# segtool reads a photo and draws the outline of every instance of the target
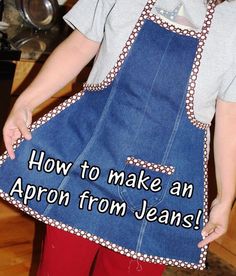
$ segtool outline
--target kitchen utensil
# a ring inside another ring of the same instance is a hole
[[[58,13],[59,7],[57,0],[16,0],[16,6],[24,20],[31,25],[38,29],[43,30],[50,29],[56,22],[58,17]]]

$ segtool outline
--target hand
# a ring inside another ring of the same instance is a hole
[[[215,198],[212,203],[211,205],[209,217],[209,221],[208,222],[202,230],[202,234],[204,238],[205,237],[202,241],[198,243],[198,247],[202,247],[211,242],[217,239],[221,236],[226,233],[228,228],[229,218],[231,210],[231,205],[227,203],[223,202],[222,202],[217,198]]]
[[[32,111],[28,108],[24,106],[20,106],[15,104],[12,109],[7,119],[3,128],[3,137],[6,149],[11,159],[14,159],[15,157],[13,146],[17,139],[21,137],[21,134],[27,140],[31,140],[32,136],[28,128],[32,122]]]

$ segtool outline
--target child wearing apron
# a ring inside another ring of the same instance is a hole
[[[0,196],[25,212],[48,225],[42,258],[38,275],[161,275],[166,265],[197,269],[205,269],[208,244],[226,232],[230,210],[235,196],[235,169],[232,165],[235,159],[235,143],[222,137],[222,127],[225,137],[230,137],[236,132],[232,125],[236,99],[236,59],[234,50],[236,35],[234,31],[236,3],[227,1],[216,6],[217,1],[187,0],[140,0],[136,1],[116,0],[79,0],[63,18],[74,30],[71,36],[57,48],[45,64],[43,69],[29,87],[18,99],[4,127],[4,139],[10,158],[5,154],[1,156],[0,181]],[[78,74],[78,72],[96,55],[92,70],[83,89],[32,124],[32,110]],[[209,151],[210,134],[209,130],[214,114],[216,114],[216,159],[218,194],[211,206],[211,212],[208,218],[208,181],[207,166]],[[21,134],[26,138],[17,142],[14,155],[12,144]],[[33,131],[32,136],[26,126]],[[219,166],[219,160],[225,163]]]

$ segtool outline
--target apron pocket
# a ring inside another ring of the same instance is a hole
[[[174,178],[175,167],[173,166],[150,162],[142,159],[137,158],[133,156],[128,156],[126,160],[126,165],[124,171],[126,175],[125,184],[118,186],[119,196],[127,203],[127,207],[132,211],[138,211],[142,209],[143,199],[146,199],[148,203],[148,208],[156,205],[161,202],[169,186],[169,184]]]
[[[127,157],[126,163],[132,165],[140,167],[158,172],[164,173],[170,175],[174,173],[175,169],[173,166],[169,166],[155,163],[142,160],[143,159],[138,159],[132,156],[128,156],[130,157]]]

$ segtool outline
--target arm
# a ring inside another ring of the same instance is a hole
[[[216,108],[215,124],[214,143],[214,152],[215,164],[217,187],[217,196],[212,203],[210,213],[209,221],[203,229],[202,234],[207,237],[198,244],[201,247],[226,233],[228,226],[230,212],[236,195],[236,103],[232,102],[226,102],[219,99],[218,98]]]
[[[28,140],[31,139],[31,134],[28,129],[27,126],[31,124],[32,120],[32,112],[36,107],[49,98],[77,76],[80,71],[84,68],[95,55],[99,49],[100,43],[90,40],[77,30],[76,30],[56,48],[49,57],[36,77],[23,93],[19,97],[15,103],[8,117],[3,129],[4,143],[11,159],[14,159],[15,155],[12,146],[17,139],[22,135]]]

